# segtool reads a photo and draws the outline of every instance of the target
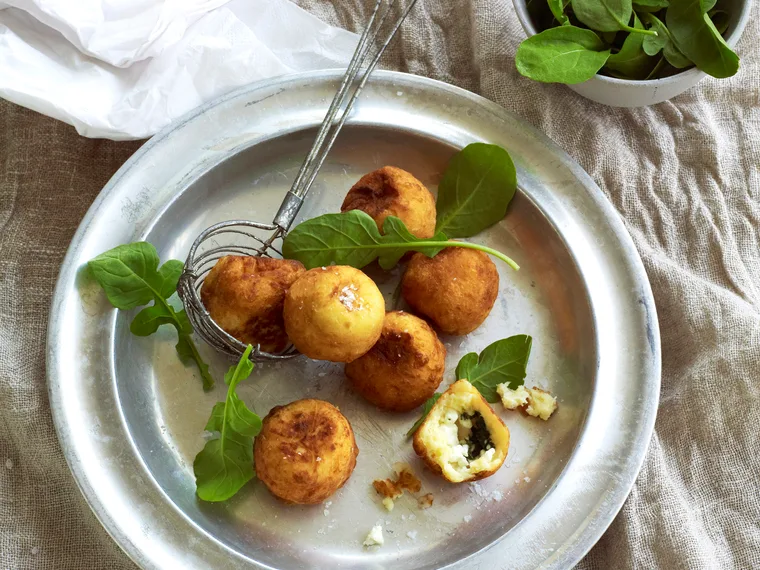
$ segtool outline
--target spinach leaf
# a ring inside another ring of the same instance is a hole
[[[651,80],[656,78],[660,73],[667,65],[665,58],[661,55],[659,58],[659,60],[648,76],[644,80]]]
[[[507,207],[514,196],[517,185],[515,167],[507,151],[496,145],[476,143],[467,146],[452,158],[438,188],[437,208],[437,224],[436,231],[441,232],[452,238],[464,238],[473,236],[501,220],[506,214]]]
[[[420,240],[409,231],[401,219],[393,216],[388,216],[383,225],[383,234],[380,246],[391,246],[378,249],[378,262],[380,267],[387,270],[393,268],[406,253],[410,250],[408,245],[418,243],[414,250],[431,257],[435,256],[445,246],[419,244]],[[447,236],[438,230],[429,241],[447,242]]]
[[[552,14],[556,20],[561,25],[571,25],[568,16],[564,13],[565,5],[564,0],[547,0],[548,6]]]
[[[488,402],[493,403],[500,401],[496,388],[501,383],[508,383],[510,388],[514,389],[523,384],[532,344],[532,337],[525,335],[516,335],[511,337],[497,341],[488,346],[478,355],[474,353],[469,353],[464,356],[457,367],[457,379],[466,379],[478,390]]]
[[[472,352],[463,356],[457,366],[456,371],[456,379],[469,379],[478,363],[478,359],[479,357],[477,353]]]
[[[422,424],[426,418],[432,408],[441,396],[441,393],[435,393],[432,397],[427,400],[423,405],[423,409],[420,417],[414,424],[410,430],[406,434],[407,438],[412,437]]]
[[[655,13],[665,8],[667,8],[669,4],[669,0],[633,0],[633,10],[640,12],[648,12]]]
[[[658,36],[643,36],[640,34],[629,34],[626,38],[619,52],[613,54],[607,59],[606,68],[615,72],[629,79],[642,80],[648,76],[657,63],[657,58],[651,56],[646,53],[642,47],[643,42],[647,39],[654,38]],[[637,29],[643,29],[643,25],[634,12],[634,27]]]
[[[545,30],[523,41],[518,48],[516,55],[516,67],[522,75],[537,81],[570,84],[580,83],[592,79],[604,65],[611,52],[593,31],[569,25]]]
[[[732,76],[738,71],[739,59],[736,53],[731,50],[715,26],[707,13],[715,4],[714,0],[672,0],[666,12],[666,22],[676,47],[701,70],[716,78],[723,78]]]
[[[389,216],[384,223],[382,236],[371,216],[360,210],[353,210],[344,213],[323,215],[303,222],[290,231],[283,242],[283,254],[285,258],[298,260],[308,268],[332,265],[349,265],[360,269],[377,259],[383,269],[391,269],[407,251],[416,251],[432,257],[445,247],[461,247],[479,250],[497,257],[515,269],[519,269],[516,263],[505,255],[491,248],[467,242],[451,241],[440,231],[433,238],[423,239],[413,236],[398,217]]]
[[[709,16],[718,32],[723,36],[726,32],[729,26],[729,14],[723,10],[714,9],[709,11]]]
[[[497,403],[500,399],[496,387],[502,383],[508,383],[510,388],[514,389],[523,384],[526,373],[526,369],[532,345],[532,337],[525,335],[516,335],[495,342],[485,348],[479,355],[473,352],[463,356],[457,366],[456,371],[456,380],[464,379],[469,381],[489,403]],[[407,433],[407,437],[411,437],[422,424],[432,408],[442,394],[436,393],[424,403],[421,416]]]
[[[160,261],[155,247],[147,242],[137,242],[119,246],[101,254],[88,262],[88,270],[103,289],[110,303],[118,309],[127,310],[153,302],[154,304],[137,313],[130,326],[130,330],[137,336],[147,336],[156,332],[159,326],[166,324],[174,326],[178,335],[177,352],[186,363],[190,359],[195,362],[202,376],[204,390],[210,390],[214,383],[207,366],[198,352],[190,336],[193,330],[184,310],[177,312],[171,305],[168,300],[176,291],[178,281],[183,268],[183,263],[176,260],[169,260],[159,267]]]
[[[679,68],[685,68],[694,64],[681,53],[675,45],[669,31],[663,22],[653,14],[643,13],[641,16],[643,22],[659,34],[655,37],[649,36],[645,37],[642,46],[645,52],[650,55],[656,55],[661,49],[667,62],[674,67]]]
[[[254,477],[253,456],[253,439],[261,430],[262,422],[258,415],[248,409],[236,392],[237,384],[249,377],[253,369],[253,363],[248,359],[253,347],[249,345],[236,366],[231,367],[225,376],[225,382],[228,386],[226,401],[216,403],[204,430],[211,432],[218,432],[219,436],[207,442],[204,447],[197,455],[193,464],[198,497],[205,501],[217,502],[226,500],[234,495],[243,485]]]
[[[642,28],[637,29],[628,25],[632,12],[632,0],[572,0],[571,4],[575,15],[579,21],[594,30],[602,32],[610,32],[620,30],[647,35],[655,35],[655,32],[651,32]]]

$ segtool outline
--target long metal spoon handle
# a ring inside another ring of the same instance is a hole
[[[372,28],[383,0],[377,0],[368,24],[363,33],[339,88],[325,116],[314,143],[299,172],[291,188],[286,195],[273,222],[284,234],[289,229],[301,208],[304,200],[339,133],[346,121],[361,91],[385,50],[417,1],[413,0],[404,11],[366,69],[358,85],[351,94],[345,109],[336,123],[335,118],[347,97],[350,87],[358,75],[395,2],[392,0],[373,33]],[[331,135],[330,128],[334,128]]]

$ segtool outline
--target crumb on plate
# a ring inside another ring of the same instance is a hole
[[[434,501],[434,497],[432,493],[427,493],[418,499],[418,504],[420,509],[426,509],[432,507]]]
[[[541,419],[545,421],[556,411],[558,405],[555,397],[548,392],[533,386],[529,391],[530,395],[528,405],[524,410],[527,414]]]
[[[363,542],[363,546],[368,547],[376,546],[380,546],[384,544],[384,541],[382,525],[375,525],[370,531]]]
[[[497,391],[505,408],[509,410],[514,410],[520,408],[528,403],[529,394],[523,385],[519,386],[515,389],[510,389],[508,383],[502,383],[497,386]]]
[[[403,465],[397,472],[397,477],[395,481],[391,479],[377,480],[373,481],[373,486],[377,493],[386,498],[394,499],[400,497],[403,493],[405,489],[413,493],[419,492],[421,488],[421,482],[411,471],[407,465]]]
[[[539,418],[545,421],[556,411],[558,405],[555,397],[548,392],[537,387],[526,389],[523,385],[513,390],[509,388],[508,384],[504,383],[497,386],[497,391],[505,408],[511,410],[520,409],[528,415]]]

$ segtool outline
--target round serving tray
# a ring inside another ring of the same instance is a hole
[[[285,363],[260,365],[237,392],[262,416],[273,406],[304,397],[322,398],[337,404],[354,426],[360,451],[357,468],[345,487],[322,506],[300,507],[282,505],[254,480],[226,504],[206,504],[195,497],[192,458],[204,446],[203,429],[215,401],[224,399],[223,372],[231,363],[200,345],[218,382],[213,392],[203,393],[195,368],[183,366],[175,355],[173,329],[142,339],[128,333],[129,315],[114,311],[84,268],[87,260],[116,245],[146,238],[156,246],[162,259],[184,259],[195,236],[211,223],[236,218],[270,221],[304,157],[340,80],[341,72],[325,71],[274,79],[238,90],[197,109],[152,138],[114,175],[85,216],[64,260],[51,308],[47,361],[51,405],[62,448],[81,490],[105,528],[137,564],[148,569],[232,568],[570,568],[600,537],[622,505],[641,466],[654,425],[660,384],[660,342],[655,307],[643,265],[618,215],[588,175],[550,140],[494,103],[458,88],[412,75],[378,71],[370,81],[306,201],[301,219],[338,209],[347,189],[364,173],[389,163],[411,171],[433,191],[453,152],[473,141],[496,143],[509,150],[517,166],[519,190],[504,220],[473,239],[502,250],[522,265],[517,273],[499,262],[500,296],[486,323],[467,337],[441,337],[448,349],[446,383],[454,381],[454,369],[461,355],[513,334],[526,333],[535,338],[526,383],[549,389],[559,397],[560,409],[547,423],[498,408],[512,434],[509,458],[497,474],[476,484],[450,485],[423,469],[404,434],[419,414],[387,414],[374,409],[345,387],[341,366],[300,357]],[[421,511],[413,497],[399,499],[393,512],[385,512],[371,486],[372,479],[388,477],[397,461],[408,461],[434,499],[434,507]],[[376,523],[383,523],[386,542],[381,548],[362,548],[363,537]],[[402,269],[371,272],[389,299]]]

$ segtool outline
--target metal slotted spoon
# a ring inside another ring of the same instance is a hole
[[[204,280],[216,262],[226,255],[244,255],[282,258],[282,251],[275,245],[283,240],[300,210],[305,198],[357,99],[384,52],[417,1],[412,0],[395,21],[387,21],[397,0],[377,0],[367,26],[363,32],[337,92],[329,107],[312,147],[271,223],[242,220],[231,220],[214,224],[200,233],[191,246],[178,286],[178,292],[195,331],[212,347],[231,356],[239,357],[247,346],[224,331],[211,317],[201,301],[199,294]],[[282,352],[274,354],[263,351],[256,345],[249,358],[256,362],[290,359],[299,353],[291,344]],[[391,29],[378,45],[382,32],[389,24]],[[220,238],[233,240],[226,244],[220,244]]]

